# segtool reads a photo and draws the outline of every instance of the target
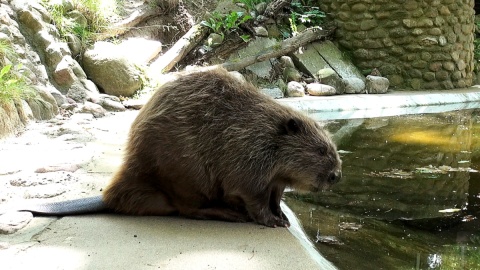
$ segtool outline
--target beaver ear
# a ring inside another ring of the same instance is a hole
[[[290,135],[297,134],[299,131],[300,133],[300,122],[292,117],[284,122],[280,128],[280,132],[285,135]]]

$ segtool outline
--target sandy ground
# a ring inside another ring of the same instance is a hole
[[[332,265],[317,253],[306,239],[300,226],[294,222],[289,230],[282,228],[272,229],[251,223],[243,224],[223,222],[190,220],[177,217],[138,217],[104,214],[64,217],[33,217],[28,213],[10,212],[0,217],[0,230],[16,233],[0,234],[0,269],[335,269]],[[137,111],[127,111],[96,119],[87,114],[76,114],[68,119],[60,118],[45,122],[31,123],[22,135],[0,140],[0,209],[30,201],[56,201],[98,195],[108,182],[112,174],[119,165],[130,125],[136,115]],[[285,207],[291,221],[297,220]]]

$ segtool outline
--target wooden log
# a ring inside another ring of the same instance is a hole
[[[162,73],[167,72],[173,68],[176,63],[177,63],[200,42],[204,38],[208,31],[208,28],[200,25],[201,24],[196,24],[181,38],[164,54],[155,60],[150,66],[150,71],[154,74]]]
[[[267,48],[261,52],[256,55],[246,57],[222,64],[221,66],[230,71],[239,70],[244,68],[255,63],[264,61],[271,58],[276,58],[287,54],[299,48],[300,47],[319,39],[324,38],[330,35],[335,31],[335,27],[329,27],[325,29],[317,27],[315,28],[310,28],[300,33],[293,37],[284,40],[277,45],[272,46]]]
[[[96,40],[102,40],[116,36],[121,35],[127,32],[140,23],[148,19],[157,15],[161,14],[161,10],[158,8],[153,8],[148,6],[144,6],[133,12],[129,17],[122,20],[110,26],[101,33],[95,35]]]
[[[293,1],[291,0],[274,0],[268,4],[263,15],[268,17],[272,17],[278,13],[282,8],[288,5]]]

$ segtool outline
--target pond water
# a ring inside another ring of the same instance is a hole
[[[378,118],[322,121],[326,128],[331,132],[341,154],[343,162],[343,180],[328,191],[313,194],[287,193],[285,201],[301,221],[307,234],[321,254],[341,269],[480,269],[480,172],[480,109],[475,109],[433,114],[423,114]]]

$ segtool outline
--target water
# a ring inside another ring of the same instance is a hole
[[[325,126],[332,134],[343,159],[343,180],[329,191],[313,194],[287,194],[286,203],[296,213],[308,235],[322,255],[332,262],[340,269],[480,269],[480,172],[480,109],[441,113],[362,119],[324,121]]]

